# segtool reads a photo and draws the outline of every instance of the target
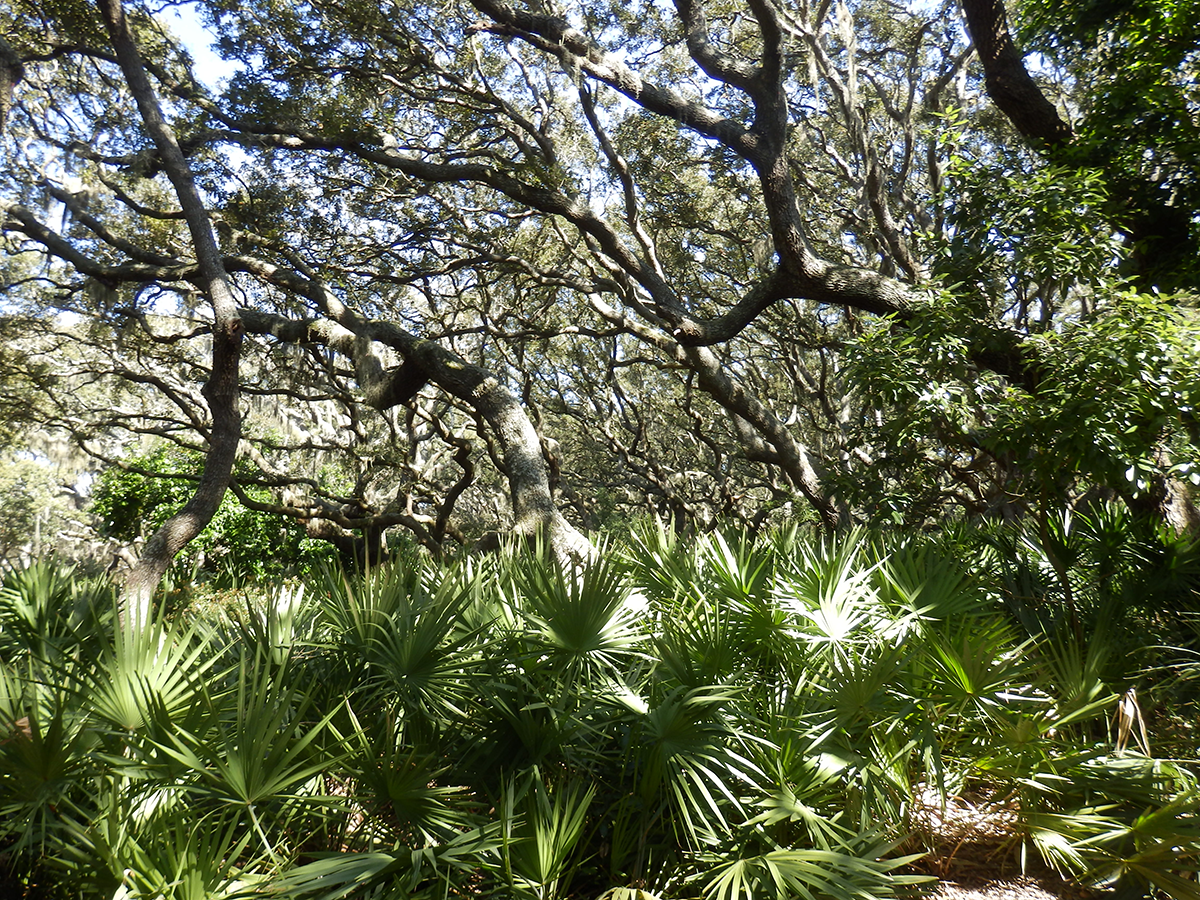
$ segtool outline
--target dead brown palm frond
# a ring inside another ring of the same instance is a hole
[[[1130,688],[1118,699],[1113,716],[1114,743],[1119,754],[1127,750],[1131,736],[1144,755],[1151,756],[1150,743],[1145,718],[1137,698],[1136,689]]]

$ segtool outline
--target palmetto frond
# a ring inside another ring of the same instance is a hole
[[[311,712],[311,699],[275,668],[249,658],[239,670],[235,685],[226,695],[203,698],[208,715],[203,730],[193,733],[179,726],[155,742],[161,752],[180,763],[195,777],[187,789],[195,794],[245,808],[287,802],[301,797],[297,790],[316,775],[339,761],[341,753],[326,727],[337,710],[322,715]]]
[[[775,587],[778,602],[798,617],[800,637],[819,658],[827,660],[849,657],[865,644],[889,639],[895,618],[880,600],[873,583],[876,565],[868,563],[863,554],[863,536],[856,532],[843,541],[800,545],[798,554],[783,565]]]
[[[497,825],[490,825],[461,833],[439,845],[414,849],[400,847],[391,851],[347,852],[326,852],[315,854],[316,859],[293,868],[268,883],[269,896],[310,900],[335,900],[352,895],[368,897],[445,897],[450,890],[465,891],[477,886],[481,864],[495,864],[502,842]]]
[[[952,728],[963,718],[977,722],[979,718],[1004,713],[1015,701],[1041,706],[1045,703],[1029,693],[1028,686],[1032,666],[1030,655],[1034,642],[1030,640],[1017,644],[1012,628],[1000,618],[983,619],[972,617],[964,620],[951,620],[930,629],[921,658],[915,669],[915,687],[924,695],[942,727]]]
[[[655,604],[658,632],[655,638],[656,656],[666,676],[689,688],[736,682],[749,685],[792,679],[804,664],[804,650],[798,643],[797,619],[792,610],[776,601],[776,557],[769,547],[756,545],[744,536],[727,537],[718,533],[699,537],[692,544],[692,564],[681,567],[675,578],[692,577],[691,583],[668,598],[660,598]],[[638,569],[644,590],[651,573]]]
[[[1199,900],[1200,888],[1195,880],[1200,868],[1200,793],[1184,792],[1164,804],[1127,810],[1116,804],[1077,808],[1062,812],[1039,812],[1028,817],[1027,824],[1033,846],[1056,868],[1089,884],[1111,887],[1118,896],[1164,896],[1179,900]]]
[[[874,585],[880,600],[913,627],[923,624],[958,622],[994,618],[994,611],[990,608],[979,581],[963,562],[948,555],[940,547],[924,541],[908,540],[879,546],[874,550],[880,561],[875,570]]]
[[[577,687],[613,679],[620,681],[630,658],[642,656],[638,648],[644,637],[640,612],[629,604],[629,587],[624,566],[614,554],[602,554],[573,571],[564,571],[549,553],[524,553],[511,560],[513,584],[517,594],[510,600],[517,619],[523,621],[533,631],[530,636],[537,653],[549,655],[560,690],[573,693]]]
[[[71,568],[58,565],[49,559],[4,572],[0,585],[0,661],[13,661],[26,655],[41,661],[52,661],[82,645],[92,647],[106,635],[115,613],[115,599],[112,587],[101,582],[82,578]]]
[[[580,839],[595,791],[595,786],[569,776],[558,786],[548,785],[539,769],[535,768],[521,776],[508,779],[499,802],[503,870],[509,889],[517,896],[529,896],[542,900],[552,900],[560,895],[561,882],[568,873],[568,865]]]
[[[479,576],[453,571],[442,573],[419,561],[407,561],[370,572],[355,580],[329,572],[324,578],[325,594],[319,604],[319,613],[329,625],[329,651],[348,678],[347,689],[359,689],[400,710],[409,726],[430,734],[465,718],[476,692],[471,683],[480,661],[479,629],[463,628],[463,611],[477,603]]]
[[[682,540],[659,519],[641,521],[635,526],[623,554],[629,563],[632,579],[652,602],[669,603],[693,591],[703,581],[699,576],[699,562],[690,545]]]
[[[258,603],[247,597],[245,607],[230,617],[228,645],[265,655],[277,666],[287,665],[297,653],[311,652],[321,640],[319,606],[307,593],[305,585],[283,584],[266,591]]]
[[[737,609],[724,605],[710,603],[706,600],[685,596],[661,607],[659,630],[654,640],[655,653],[662,675],[689,689],[731,681],[746,662]]]
[[[94,780],[105,770],[96,754],[101,738],[67,691],[27,683],[23,691],[14,677],[0,669],[0,690],[3,694],[3,735],[0,739],[0,840],[15,854],[28,853],[35,859],[47,853],[58,840],[61,821],[58,809],[69,807],[72,802],[88,804]]]
[[[861,842],[851,842],[840,850],[806,849],[778,849],[723,861],[707,873],[709,878],[704,888],[706,900],[780,900],[787,897],[798,897],[807,900],[874,900],[902,895],[907,886],[925,879],[919,877],[891,875],[891,870],[917,858],[883,859],[894,847],[886,842],[863,846]]]
[[[439,845],[470,829],[474,824],[475,803],[466,788],[442,784],[452,774],[444,759],[403,744],[401,727],[385,716],[363,724],[351,711],[350,719],[354,726],[344,738],[346,771],[354,786],[353,802],[362,812],[362,822],[346,840],[353,845],[373,850],[377,844],[388,846],[402,840],[414,847]]]
[[[751,745],[761,740],[730,711],[738,692],[714,687],[687,690],[673,686],[652,700],[649,711],[641,718],[631,736],[629,748],[634,790],[649,810],[669,805],[692,841],[701,846],[727,830],[731,822],[740,822],[747,816],[743,798],[749,793],[760,794],[763,774],[752,758]]]
[[[258,859],[245,853],[253,835],[236,811],[191,815],[185,806],[143,819],[133,815],[127,786],[114,784],[104,791],[101,811],[89,822],[70,821],[66,827],[71,838],[61,860],[75,882],[92,893],[127,900],[240,900],[258,895],[262,875],[253,874]]]
[[[160,616],[141,624],[130,623],[116,630],[109,643],[77,666],[66,667],[62,670],[80,696],[83,707],[113,728],[126,732],[134,732],[144,728],[154,715],[173,717],[185,715],[199,702],[205,691],[206,677],[211,676],[220,659],[213,631],[197,623],[187,627],[166,623]]]

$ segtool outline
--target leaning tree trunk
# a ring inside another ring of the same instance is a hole
[[[1187,485],[1175,476],[1166,476],[1156,481],[1151,491],[1150,501],[1154,504],[1150,512],[1176,533],[1200,537],[1200,511],[1192,498]]]
[[[381,409],[409,401],[426,380],[470,405],[487,425],[501,451],[514,515],[513,533],[526,537],[541,536],[559,562],[568,567],[594,554],[592,544],[565,519],[554,500],[540,438],[520,401],[491,372],[470,363],[433,341],[418,338],[400,328],[386,323],[370,323],[365,331],[404,354],[405,365],[382,374],[369,398],[374,406]],[[361,382],[364,368],[356,360]]]
[[[239,358],[243,329],[236,304],[210,222],[188,163],[170,126],[166,121],[126,18],[121,0],[96,0],[124,76],[178,198],[195,248],[202,287],[214,307],[212,373],[203,391],[212,419],[204,468],[198,488],[188,503],[147,541],[137,565],[126,576],[122,601],[124,621],[137,623],[148,619],[152,595],[177,553],[209,523],[220,504],[230,480],[242,427],[238,405]]]
[[[517,397],[488,370],[470,363],[434,341],[420,338],[393,323],[364,319],[332,296],[320,282],[268,265],[240,258],[241,265],[283,288],[309,296],[328,316],[328,320],[300,321],[256,310],[241,312],[249,332],[270,335],[287,342],[317,342],[351,359],[364,401],[379,412],[410,403],[424,384],[431,383],[469,405],[487,426],[501,452],[514,518],[513,533],[526,537],[540,535],[564,568],[591,557],[596,552],[591,542],[565,519],[555,502],[539,435]],[[405,359],[401,366],[389,366],[378,351],[382,345],[394,349]]]
[[[963,0],[962,6],[968,30],[984,71],[987,94],[1020,133],[1049,160],[1068,166],[1105,169],[1117,194],[1128,199],[1121,204],[1120,224],[1131,250],[1128,262],[1132,265],[1131,274],[1145,288],[1160,286],[1160,278],[1171,275],[1180,264],[1190,263],[1198,250],[1189,211],[1135,171],[1128,171],[1106,144],[1078,147],[1071,125],[1065,122],[1025,67],[1023,55],[1011,36],[1004,0]]]
[[[967,26],[985,75],[985,86],[990,98],[1005,114],[1022,135],[1044,147],[1054,147],[1071,140],[1071,126],[1060,117],[1055,106],[1043,93],[1026,68],[1022,54],[1011,37],[1004,0],[963,0],[962,6]]]

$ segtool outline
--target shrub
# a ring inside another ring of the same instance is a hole
[[[232,493],[227,493],[212,521],[178,556],[171,571],[176,581],[188,581],[197,576],[212,581],[219,587],[276,580],[286,576],[308,576],[337,555],[330,544],[308,538],[302,526],[293,520],[243,507]],[[100,521],[101,535],[127,541],[146,537],[180,509],[191,496],[204,462],[199,454],[165,446],[143,455],[129,457],[102,473],[93,492],[92,512]],[[247,485],[245,492],[253,500],[270,503],[274,498],[264,489]],[[234,474],[250,475],[250,470],[240,464]]]

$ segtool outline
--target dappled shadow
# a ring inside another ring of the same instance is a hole
[[[1066,881],[1048,866],[1031,847],[1023,859],[1015,828],[1017,818],[1015,808],[1003,799],[983,796],[949,798],[944,809],[931,794],[916,809],[914,818],[928,854],[912,866],[912,871],[937,877],[938,881],[921,892],[921,896],[933,900],[1053,900],[1059,898],[1082,900],[1104,896],[1104,892],[1094,891]]]

